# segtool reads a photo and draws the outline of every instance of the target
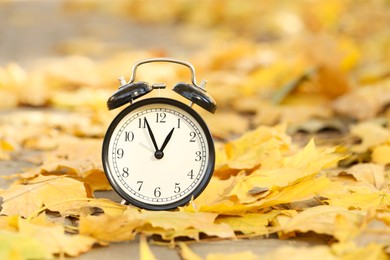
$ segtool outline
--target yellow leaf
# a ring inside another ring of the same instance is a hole
[[[326,202],[330,205],[343,207],[347,209],[357,209],[366,210],[370,209],[387,210],[390,204],[390,196],[387,192],[381,191],[377,191],[375,192],[367,190],[358,191],[346,192],[334,192],[326,194],[327,199]]]
[[[277,211],[276,210],[266,213],[247,213],[241,216],[220,217],[217,219],[217,223],[224,223],[230,226],[234,231],[238,231],[244,234],[249,234],[262,235],[269,234],[270,230],[267,227],[272,220],[278,215],[283,213],[283,211]]]
[[[142,235],[140,238],[140,259],[143,260],[156,260],[156,258],[149,247],[147,243],[147,241],[145,235]]]
[[[361,163],[356,165],[355,165],[344,171],[342,172],[344,172],[351,175],[358,181],[365,183],[367,183],[377,188],[377,189],[381,189],[385,183],[385,170],[383,165],[381,165],[370,163]]]
[[[261,198],[267,197],[274,191],[279,191],[281,188],[291,186],[306,179],[314,178],[319,172],[327,167],[331,166],[341,159],[341,156],[334,153],[334,149],[330,149],[322,150],[315,147],[313,139],[307,144],[305,148],[294,155],[281,159],[279,164],[274,165],[266,164],[248,176],[244,176],[238,179],[235,185],[227,195],[236,195],[242,203],[252,203]],[[254,194],[251,192],[256,187],[261,187],[265,192]],[[270,191],[269,193],[266,189]]]
[[[354,126],[350,129],[351,134],[361,139],[361,143],[356,145],[352,147],[352,150],[359,153],[364,152],[371,148],[373,148],[386,142],[390,137],[390,131],[377,124],[368,122],[363,122]]]
[[[80,235],[66,235],[63,226],[58,225],[54,225],[48,226],[37,225],[30,223],[26,220],[19,218],[19,230],[20,234],[29,237],[33,238],[43,244],[48,251],[52,254],[58,254],[62,255],[65,254],[71,256],[77,256],[81,254],[90,250],[96,241],[95,239],[86,236]]]
[[[338,216],[342,216],[355,225],[359,225],[365,216],[365,212],[350,211],[342,207],[334,206],[323,205],[304,210],[303,212],[294,217],[283,226],[280,228],[285,232],[291,232],[295,231],[306,232],[313,231],[319,234],[323,234],[334,235],[337,231],[338,226],[335,226],[335,223]]]
[[[251,206],[253,208],[265,208],[281,204],[302,201],[314,198],[315,196],[323,194],[332,191],[340,189],[341,185],[338,183],[332,183],[329,179],[324,176],[315,179],[311,179],[299,182],[293,185],[288,186],[280,190],[273,193],[253,204],[247,206]]]
[[[10,153],[15,150],[15,149],[12,144],[6,141],[7,140],[0,139],[0,161],[3,160],[10,160],[11,158],[11,157]]]
[[[2,230],[0,230],[0,258],[3,259],[50,259],[53,257],[52,254],[45,244],[35,238],[20,234]]]
[[[179,243],[181,257],[185,260],[202,260],[202,258],[196,254],[183,242]]]
[[[346,260],[354,260],[358,259],[373,260],[384,260],[388,259],[388,256],[384,251],[383,245],[375,244],[376,243],[372,243],[364,247],[354,249],[346,254],[342,255],[341,259]]]
[[[143,225],[144,221],[140,219],[138,211],[134,209],[129,208],[121,214],[114,215],[104,214],[97,216],[93,216],[89,215],[85,216],[80,216],[79,231],[81,235],[83,235],[95,238],[100,241],[116,242],[123,241],[133,240],[136,234],[135,229]]]
[[[43,176],[39,176],[25,185],[18,184],[12,186],[6,190],[0,191],[0,195],[3,199],[3,201],[1,213],[7,215],[17,215],[27,217],[45,205],[49,209],[53,211],[61,211],[71,206],[69,203],[62,205],[61,201],[84,198],[87,198],[87,192],[83,183],[70,178],[63,177]]]
[[[193,205],[199,206],[206,205],[211,205],[219,201],[225,197],[226,196],[225,191],[225,190],[233,184],[235,180],[235,177],[230,178],[226,180],[221,180],[214,177],[210,180],[210,181],[206,188],[199,197],[194,200],[195,201],[184,208],[188,209],[193,207]],[[198,209],[194,209],[195,212]]]
[[[183,212],[161,211],[143,211],[140,215],[140,219],[141,219],[155,228],[161,228],[165,230],[169,230],[174,231],[173,236],[177,232],[194,229],[197,233],[204,233],[210,236],[216,236],[222,238],[232,238],[236,236],[233,231],[227,224],[218,224],[214,223],[216,218],[218,214],[210,213],[202,213],[200,212],[196,213]]]
[[[0,230],[15,231],[17,231],[18,227],[17,222],[18,224],[18,216],[14,215],[15,216],[0,216]]]
[[[281,126],[275,127],[266,127],[262,126],[245,134],[235,141],[230,142],[225,145],[226,161],[222,161],[219,165],[216,165],[215,175],[221,177],[228,178],[231,173],[237,172],[242,169],[252,169],[258,166],[266,160],[271,160],[273,161],[280,158],[280,151],[284,151],[288,149],[290,142],[290,138],[285,133],[285,127]]]
[[[331,250],[326,246],[321,246],[299,247],[287,246],[283,246],[262,256],[261,259],[269,260],[278,259],[300,260],[303,259],[311,259],[332,260],[337,260],[338,258],[332,254]]]
[[[252,260],[259,259],[253,252],[249,251],[242,251],[244,252],[232,253],[228,254],[224,253],[211,253],[207,255],[206,259],[209,260],[217,260],[224,259],[228,260],[245,259]]]
[[[379,164],[385,165],[390,163],[390,145],[386,144],[382,145],[380,145],[374,148],[372,154],[372,161]]]

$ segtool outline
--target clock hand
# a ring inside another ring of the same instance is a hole
[[[161,152],[163,152],[163,151],[171,138],[174,130],[176,128],[172,128],[172,129],[167,136],[164,141],[161,148],[160,149]]]
[[[159,150],[157,144],[153,133],[147,120],[145,116],[145,120],[146,124],[149,134],[154,146],[156,152],[157,151]]]

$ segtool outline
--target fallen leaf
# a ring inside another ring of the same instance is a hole
[[[43,176],[39,176],[25,184],[17,184],[12,186],[6,190],[0,191],[0,195],[3,199],[3,201],[1,213],[7,215],[17,215],[27,217],[34,213],[45,205],[50,210],[60,212],[73,205],[65,202],[65,201],[83,198],[90,196],[83,183],[70,178],[64,177]]]
[[[339,215],[345,218],[356,226],[361,225],[363,220],[365,216],[365,212],[353,211],[348,210],[343,207],[335,206],[322,205],[304,210],[304,211],[294,217],[283,226],[280,227],[283,232],[294,232],[292,231],[306,232],[313,231],[318,234],[325,234],[334,236],[336,231],[338,232],[337,226],[334,225]]]
[[[248,250],[248,251],[239,252],[235,253],[225,254],[227,253],[209,253],[206,258],[208,260],[216,260],[223,259],[230,260],[241,259],[245,259],[252,260],[259,259],[254,253]]]
[[[361,143],[353,146],[352,151],[356,152],[361,153],[373,148],[386,142],[390,137],[390,131],[377,124],[372,123],[368,122],[364,122],[358,124],[351,127],[350,133],[354,136],[361,138]]]
[[[221,238],[234,238],[235,235],[232,229],[227,225],[223,223],[219,224],[214,222],[218,215],[214,213],[198,212],[193,213],[187,212],[180,212],[160,211],[156,212],[150,211],[142,211],[139,218],[154,228],[160,229],[164,239],[170,240],[182,234],[179,233],[183,232],[190,231],[190,234],[196,234],[203,233],[209,236],[215,236]]]
[[[372,155],[372,160],[373,162],[378,164],[385,165],[390,164],[390,145],[388,144],[382,144],[384,145],[375,146],[377,147],[373,148]]]
[[[0,258],[3,259],[48,259],[52,258],[52,253],[41,241],[27,235],[20,234],[8,231],[0,230]]]
[[[353,176],[356,180],[361,182],[370,184],[378,189],[380,189],[384,186],[385,182],[385,171],[384,166],[371,163],[362,163],[353,166],[348,169],[344,170],[345,173]]]
[[[47,226],[37,225],[30,223],[26,220],[19,218],[19,233],[24,236],[30,237],[34,239],[44,245],[47,250],[52,254],[56,254],[73,256],[77,256],[90,250],[97,241],[93,238],[81,235],[66,235],[63,226],[57,225],[53,225]]]
[[[179,243],[181,257],[186,260],[202,260],[202,258],[196,254],[183,242]]]
[[[152,252],[150,248],[147,243],[146,236],[144,235],[143,234],[140,238],[140,250],[139,248],[140,255],[140,259],[143,260],[155,260],[156,258]]]
[[[79,231],[80,234],[97,239],[98,241],[109,242],[129,241],[134,239],[136,234],[136,229],[143,225],[144,221],[140,218],[138,210],[132,210],[130,207],[128,210],[124,211],[120,214],[116,214],[112,215],[108,214],[103,214],[99,216],[94,216],[88,215],[84,216],[80,216]]]
[[[332,254],[331,250],[326,246],[299,247],[287,246],[283,246],[275,250],[265,254],[266,255],[262,255],[261,259],[265,259],[269,260],[276,259],[290,259],[294,260],[307,259],[314,259],[333,260],[340,259]]]

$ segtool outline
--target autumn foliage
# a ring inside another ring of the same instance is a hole
[[[184,1],[172,0],[152,6],[149,1],[119,1],[109,6],[103,2],[83,1],[65,1],[67,11],[89,9],[127,17],[131,11],[132,19],[140,23],[182,26],[209,33],[203,48],[186,55],[185,59],[193,63],[198,75],[208,81],[207,90],[218,102],[218,112],[213,116],[198,110],[208,123],[216,143],[217,157],[213,178],[204,192],[185,206],[173,211],[148,211],[119,204],[94,192],[112,190],[102,170],[101,155],[102,139],[109,124],[119,111],[107,111],[106,100],[117,88],[116,77],[129,74],[132,64],[140,59],[174,55],[161,49],[131,49],[96,60],[83,53],[50,60],[43,60],[28,69],[17,63],[4,64],[0,69],[0,162],[15,161],[28,163],[29,167],[1,176],[10,184],[0,191],[0,258],[38,259],[56,256],[77,256],[99,246],[107,246],[111,243],[135,240],[140,241],[140,252],[143,257],[153,257],[147,242],[179,248],[184,259],[200,259],[186,243],[195,241],[249,239],[255,237],[290,239],[303,236],[320,236],[325,243],[307,248],[282,247],[267,254],[264,259],[282,259],[286,256],[306,256],[310,259],[387,259],[390,251],[390,127],[390,61],[389,36],[390,10],[388,1],[267,1],[261,4],[256,1]],[[169,85],[189,79],[188,71],[177,66],[152,64],[139,71],[137,78],[153,83],[165,82]],[[247,251],[229,257],[251,259],[259,258],[253,252]],[[168,88],[159,95],[181,99]],[[188,45],[192,44],[191,32],[182,33]],[[228,255],[209,254],[208,259],[221,259]],[[157,8],[164,3],[170,3],[170,8]]]

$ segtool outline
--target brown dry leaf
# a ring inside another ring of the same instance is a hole
[[[77,256],[85,252],[89,251],[96,242],[93,238],[81,235],[66,235],[63,226],[50,224],[50,226],[38,225],[30,223],[26,220],[19,218],[19,234],[36,239],[38,241],[45,246],[52,255],[56,254],[73,256]]]
[[[3,201],[1,213],[9,216],[16,215],[27,217],[39,210],[44,206],[53,211],[57,211],[61,212],[71,205],[65,201],[83,198],[87,198],[91,196],[82,182],[80,182],[71,178],[64,177],[42,176],[38,176],[38,177],[27,182],[29,183],[12,185],[9,189],[0,191],[0,195],[3,199]]]

